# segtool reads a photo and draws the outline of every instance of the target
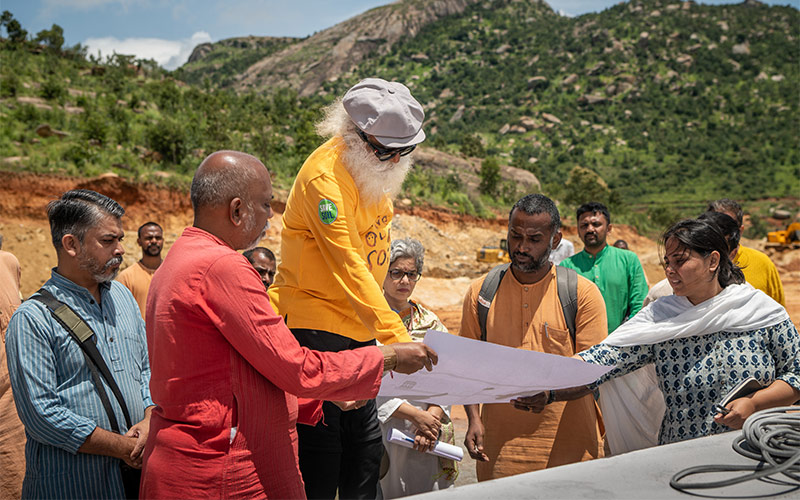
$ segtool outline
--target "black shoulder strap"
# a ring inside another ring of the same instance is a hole
[[[568,329],[572,340],[573,346],[576,350],[576,318],[578,306],[577,289],[577,272],[572,269],[556,265],[557,285],[558,294],[565,320]]]
[[[477,301],[477,307],[478,319],[481,332],[481,340],[486,342],[487,336],[486,324],[489,310],[500,283],[511,264],[507,263],[494,267],[487,275],[482,284]]]
[[[31,298],[44,304],[59,324],[67,330],[82,350],[92,373],[93,380],[105,409],[108,414],[113,430],[119,433],[119,427],[108,397],[98,376],[98,369],[112,391],[122,410],[128,429],[132,426],[130,415],[126,404],[120,390],[97,347],[96,342],[91,339],[94,333],[81,317],[67,305],[57,299],[48,290],[41,288]]]

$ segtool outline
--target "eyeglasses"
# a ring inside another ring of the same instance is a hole
[[[411,271],[407,272],[400,269],[390,269],[388,272],[389,276],[394,280],[398,281],[402,279],[404,276],[407,277],[410,282],[415,282],[419,280],[422,274],[416,271]]]
[[[375,155],[380,161],[387,161],[393,158],[397,155],[401,156],[405,156],[411,153],[416,148],[416,144],[400,148],[387,148],[377,145],[370,141],[366,133],[358,129],[358,133],[362,140],[372,148]]]

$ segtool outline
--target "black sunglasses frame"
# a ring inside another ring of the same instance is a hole
[[[377,145],[370,141],[366,133],[359,129],[358,133],[362,140],[370,146],[373,150],[373,152],[379,161],[389,161],[397,155],[401,156],[405,156],[411,153],[416,148],[416,144],[400,148],[387,148]]]

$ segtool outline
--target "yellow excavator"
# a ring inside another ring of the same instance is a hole
[[[784,249],[800,248],[800,222],[791,222],[785,230],[768,232],[766,246],[769,247],[783,250]]]
[[[508,253],[508,245],[506,239],[501,239],[499,246],[495,246],[485,245],[477,251],[477,262],[498,263],[506,263],[510,262],[510,257]]]

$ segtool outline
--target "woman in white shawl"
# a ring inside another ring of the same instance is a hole
[[[454,428],[450,416],[450,407],[394,398],[377,397],[378,417],[381,425],[386,452],[385,457],[389,462],[387,471],[381,478],[381,486],[384,498],[389,499],[443,489],[453,486],[457,473],[455,461],[424,453],[434,447],[437,440],[451,444],[455,443]],[[390,307],[398,313],[415,342],[421,342],[429,329],[447,332],[446,328],[435,314],[420,304],[410,299],[423,268],[425,250],[419,240],[408,238],[393,240],[391,246],[389,268],[383,285],[384,295]],[[386,437],[389,430],[395,428],[414,439],[414,449],[405,448],[387,441]]]
[[[571,400],[586,394],[599,385],[601,406],[611,451],[615,454],[655,445],[675,442],[724,432],[741,427],[748,416],[761,409],[788,405],[800,399],[800,337],[784,308],[765,294],[745,283],[742,271],[731,262],[725,238],[717,225],[703,218],[680,221],[662,236],[665,273],[674,293],[648,305],[601,343],[576,355],[588,362],[616,367],[591,386],[547,392],[511,401],[518,409],[537,412],[552,401]],[[714,406],[740,383],[750,377],[757,379],[764,388],[727,404],[728,414],[717,411]]]

